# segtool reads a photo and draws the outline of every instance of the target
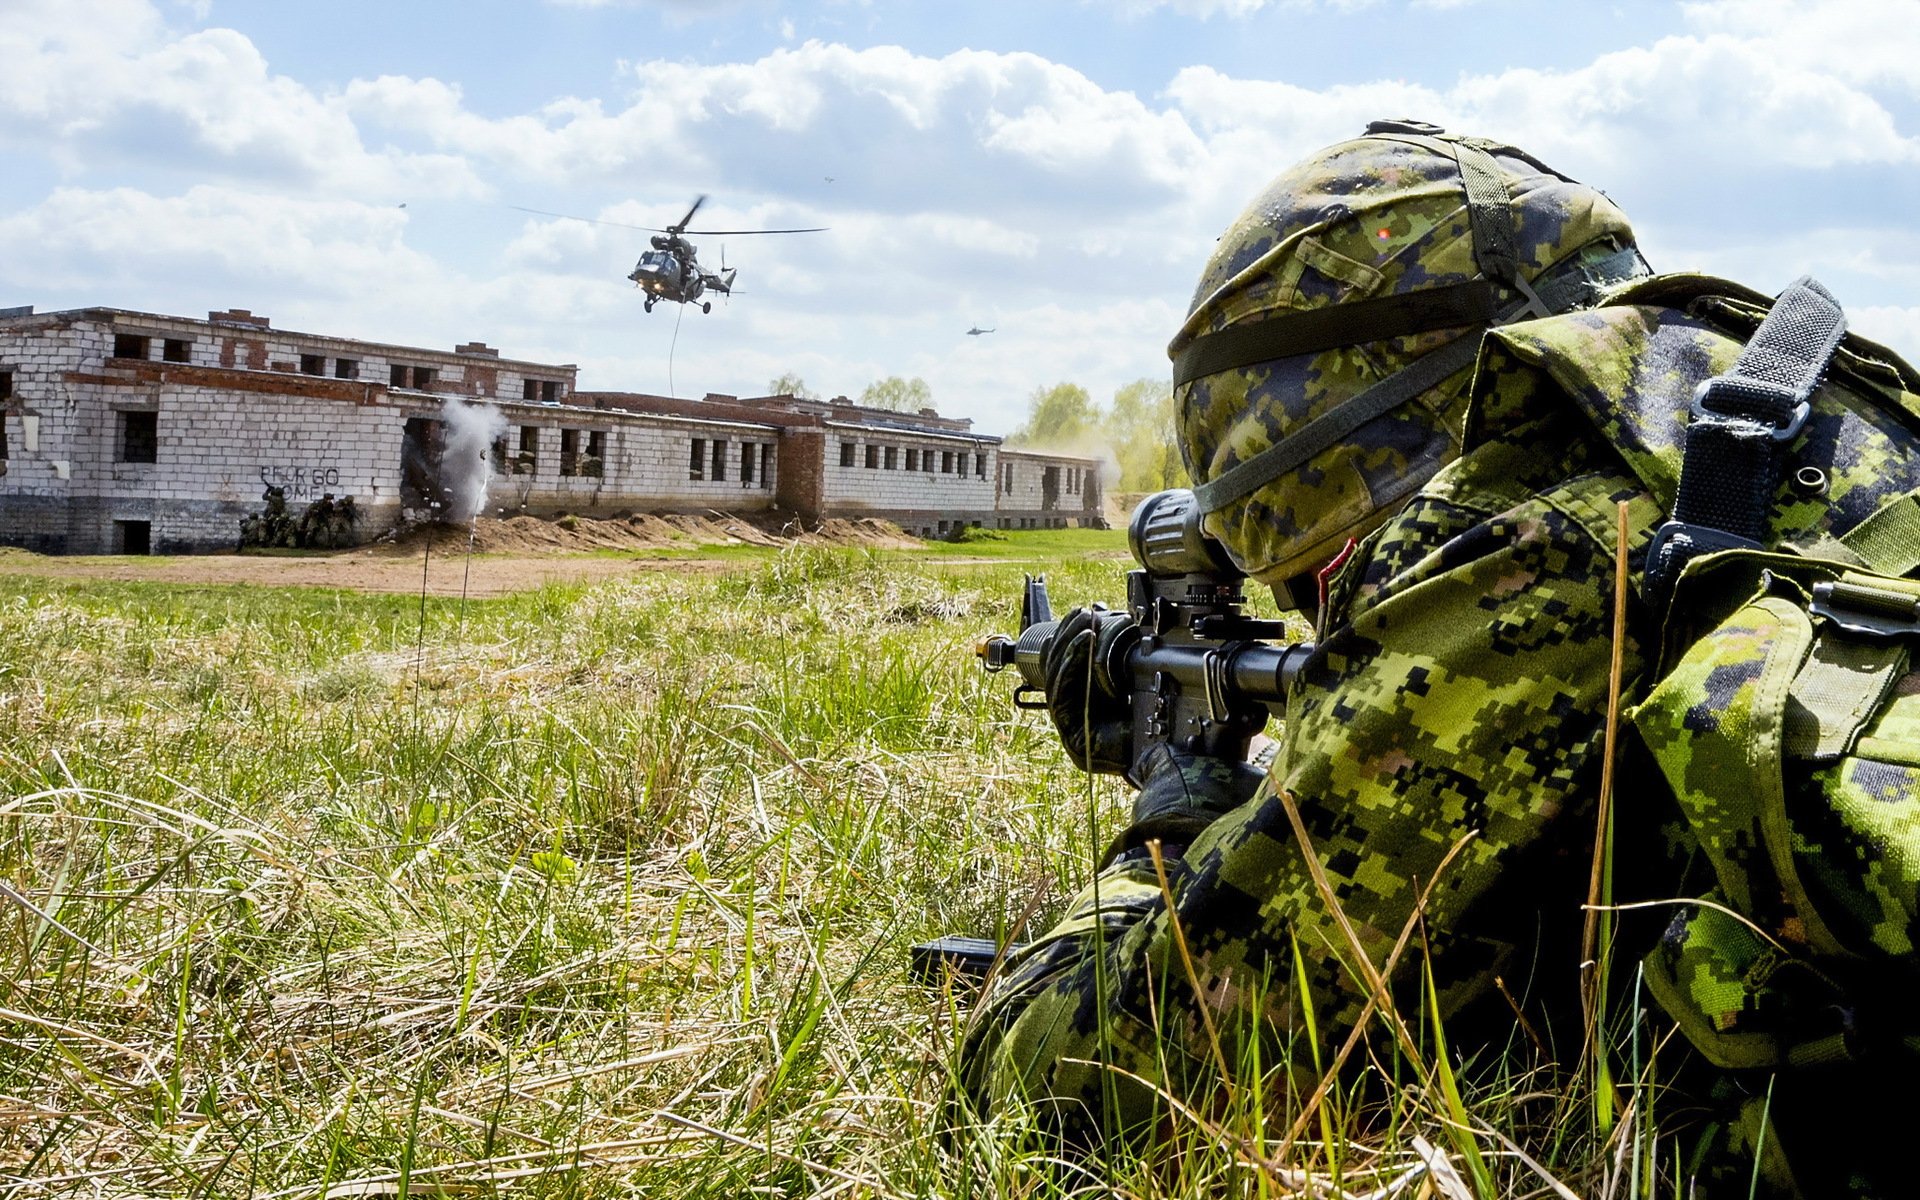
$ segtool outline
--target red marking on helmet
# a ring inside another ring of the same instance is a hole
[[[1390,229],[1383,227],[1377,230],[1377,237],[1382,240],[1390,239],[1391,235]]]

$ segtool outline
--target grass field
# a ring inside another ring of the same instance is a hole
[[[957,1008],[904,974],[905,946],[944,931],[994,935],[1025,912],[1053,913],[1121,822],[1123,792],[1070,769],[1043,718],[1012,711],[1009,679],[980,673],[971,646],[983,632],[1012,629],[1021,569],[1047,561],[1057,603],[1123,598],[1117,534],[990,538],[933,561],[921,554],[798,547],[743,557],[721,572],[663,570],[473,602],[328,590],[0,578],[0,1193],[19,1196],[818,1195],[1279,1194],[1344,1170],[1354,1196],[1397,1176],[1402,1194],[1449,1194],[1451,1169],[1419,1169],[1421,1147],[1447,1143],[1439,1092],[1406,1098],[1342,1167],[1342,1125],[1300,1151],[1306,1175],[1248,1169],[1243,1145],[1221,1139],[1217,1173],[1126,1171],[1105,1182],[1039,1169],[1012,1131],[943,1151],[933,1133]],[[1517,1131],[1522,1084],[1491,1084],[1490,1120]],[[1508,1157],[1483,1178],[1536,1177]]]

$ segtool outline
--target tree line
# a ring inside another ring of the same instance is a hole
[[[1118,388],[1108,404],[1098,404],[1084,387],[1067,381],[1036,389],[1028,398],[1028,420],[1005,439],[1008,445],[1097,456],[1111,460],[1118,478],[1107,478],[1109,488],[1129,492],[1185,486],[1188,478],[1174,440],[1172,389],[1168,381],[1144,378]],[[904,413],[934,409],[931,389],[924,379],[889,376],[866,386],[856,401],[863,406]],[[769,382],[768,394],[820,399],[797,374],[789,372]]]

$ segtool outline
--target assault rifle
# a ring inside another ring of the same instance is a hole
[[[1310,643],[1285,644],[1284,623],[1254,617],[1245,612],[1244,579],[1219,542],[1202,530],[1200,512],[1190,489],[1173,489],[1150,495],[1136,509],[1129,525],[1129,545],[1138,567],[1127,574],[1128,623],[1092,664],[1095,687],[1128,699],[1132,717],[1124,761],[1142,764],[1151,748],[1163,744],[1183,752],[1240,761],[1272,713],[1281,710],[1290,684],[1313,650]],[[1027,576],[1022,597],[1020,634],[991,634],[974,649],[987,672],[1013,667],[1020,677],[1012,702],[1021,709],[1047,708],[1043,662],[1060,623],[1053,618],[1044,576]],[[944,972],[983,977],[997,956],[997,947],[986,939],[947,937],[912,947],[911,966],[923,978],[936,979]]]

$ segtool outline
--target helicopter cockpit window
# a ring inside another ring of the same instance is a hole
[[[650,250],[642,253],[640,260],[641,266],[656,269],[666,269],[672,260],[670,254],[664,251]]]

